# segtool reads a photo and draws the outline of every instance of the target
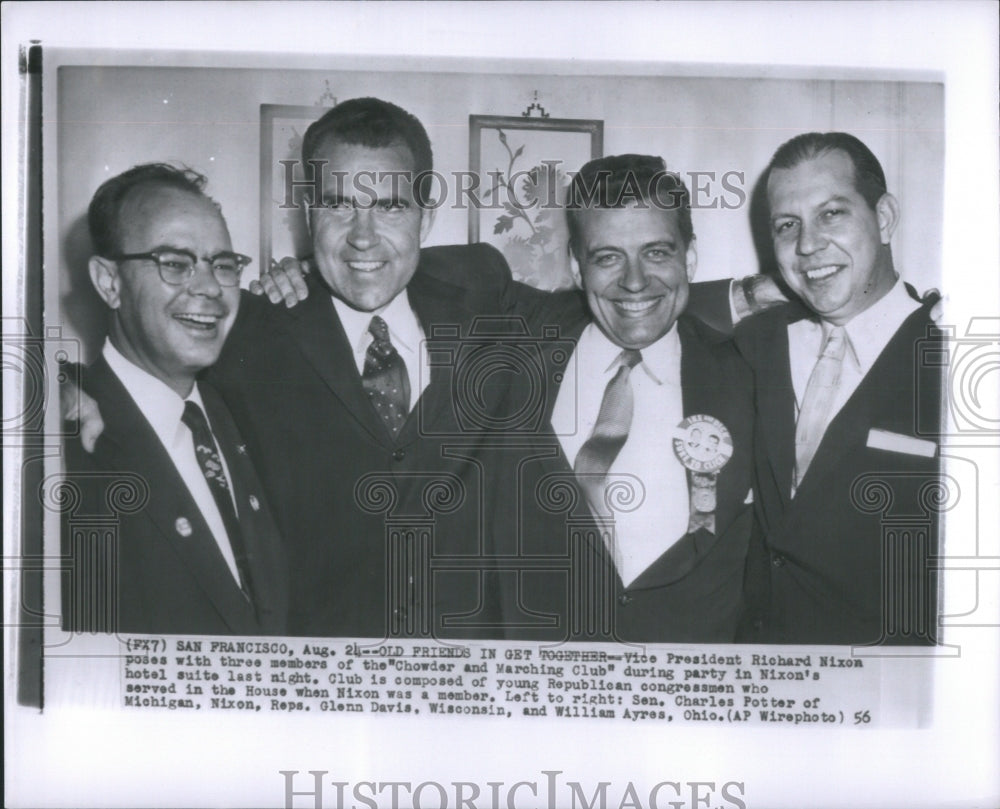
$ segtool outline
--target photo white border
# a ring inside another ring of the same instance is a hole
[[[242,3],[156,4],[23,3],[3,5],[4,170],[4,317],[19,313],[17,211],[17,144],[20,127],[10,102],[18,98],[17,45],[38,38],[46,49],[101,49],[90,58],[122,65],[140,42],[170,49],[168,64],[258,66],[264,52],[271,67],[327,67],[358,54],[376,57],[380,69],[411,64],[427,70],[427,59],[475,59],[469,70],[496,70],[497,60],[545,58],[586,61],[583,71],[628,65],[629,73],[668,69],[695,74],[791,77],[939,78],[945,80],[944,322],[964,326],[973,315],[996,317],[1000,242],[997,235],[997,11],[994,3],[713,3],[640,4],[567,3],[409,4]],[[963,658],[936,669],[934,727],[923,731],[654,728],[574,722],[565,728],[471,719],[420,721],[337,718],[328,724],[292,722],[283,717],[186,718],[72,709],[42,714],[14,706],[10,639],[5,637],[6,797],[7,806],[283,805],[282,769],[329,770],[329,780],[541,781],[541,770],[561,770],[588,785],[610,780],[620,792],[628,781],[744,781],[747,807],[808,806],[996,806],[998,798],[998,662],[995,630],[954,630],[948,640],[963,643]],[[14,540],[10,459],[4,458],[5,558]],[[980,467],[980,490],[989,501],[999,481],[994,463]],[[981,552],[997,554],[996,523],[982,521]]]

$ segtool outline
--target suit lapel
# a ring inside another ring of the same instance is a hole
[[[789,363],[788,324],[792,318],[777,316],[767,320],[764,333],[759,335],[750,361],[757,375],[755,382],[758,405],[757,417],[766,455],[783,508],[787,508],[790,501],[795,459],[795,398]]]
[[[262,628],[266,630],[283,629],[287,616],[288,592],[287,563],[281,538],[265,502],[261,484],[246,453],[245,447],[223,403],[210,386],[202,385],[201,392],[215,435],[228,466],[241,529],[253,583],[255,603]]]
[[[732,412],[732,398],[724,387],[725,381],[716,367],[718,361],[707,346],[693,331],[698,327],[683,316],[678,322],[679,334],[681,341],[681,381],[684,417],[701,414],[712,415],[724,424],[734,442],[742,439],[737,426],[747,422],[748,415]],[[730,523],[735,515],[735,508],[741,504],[747,490],[735,491],[740,483],[733,465],[722,469],[717,479],[717,498],[718,508],[716,513],[717,533]]]
[[[456,400],[456,392],[453,388],[455,366],[459,361],[459,347],[468,337],[474,313],[468,309],[460,289],[419,271],[411,279],[406,291],[409,303],[417,317],[425,337],[427,354],[431,360],[429,384],[418,400],[400,434],[399,440],[404,443],[413,442],[424,430],[453,432],[459,425],[448,423],[451,415],[462,403]],[[438,353],[455,358],[451,366],[434,361]],[[409,369],[412,389],[419,383],[419,369]]]
[[[384,426],[379,420],[364,391],[354,358],[354,353],[331,300],[329,291],[320,283],[314,281],[310,286],[308,298],[297,306],[281,312],[280,325],[295,342],[299,350],[325,384],[366,431],[380,443],[390,442],[390,438]]]
[[[169,545],[197,582],[207,598],[233,631],[242,632],[253,631],[256,625],[253,609],[240,590],[218,548],[210,529],[159,439],[121,383],[101,357],[86,373],[86,391],[94,396],[106,418],[105,429],[94,452],[100,463],[110,469],[127,470],[141,475],[151,484],[150,498],[142,513],[157,527],[161,539]]]
[[[911,345],[922,335],[914,331],[915,325],[924,315],[922,310],[917,310],[911,314],[885,347],[872,367],[828,426],[796,494],[797,499],[807,502],[814,496],[820,496],[827,479],[836,472],[845,454],[858,452],[867,440],[869,428],[876,426],[874,414],[879,404],[895,386],[884,383],[894,377],[894,361],[906,353],[900,348]]]
[[[721,529],[714,534],[703,529],[685,534],[672,545],[630,585],[629,589],[636,590],[660,587],[680,580],[690,572],[715,544],[723,526],[727,526],[733,517],[729,504],[735,502],[734,485],[735,475],[727,475],[724,470],[718,477],[717,503],[724,505],[716,514],[717,524]],[[682,406],[685,417],[702,414],[715,416],[729,428],[736,426],[724,408],[722,392],[715,386],[706,384],[706,380],[715,379],[714,367],[715,359],[693,332],[694,325],[683,317],[677,324],[681,345],[681,372]],[[671,458],[663,459],[664,463],[676,462]]]

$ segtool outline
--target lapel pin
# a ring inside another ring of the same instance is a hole
[[[249,497],[249,501],[251,508],[255,511],[259,511],[260,505],[258,498],[254,495],[251,494]]]
[[[244,455],[248,454],[247,453],[246,445],[244,444],[239,444],[236,448],[238,453]]]
[[[175,522],[175,529],[179,535],[186,538],[191,536],[193,532],[191,524],[187,518],[183,517],[178,517]]]

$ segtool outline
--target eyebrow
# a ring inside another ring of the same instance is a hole
[[[169,244],[160,244],[144,252],[150,253],[169,252],[184,254],[192,257],[198,260],[199,256],[194,251],[188,248]],[[214,259],[225,256],[234,256],[238,254],[234,251],[229,249],[224,249],[207,256],[201,258]]]
[[[176,246],[176,245],[165,243],[161,243],[144,252],[154,253],[157,252],[171,252],[189,254],[187,255],[196,256],[195,252],[189,248]]]
[[[672,249],[676,249],[678,244],[677,240],[668,238],[666,239],[660,239],[644,243],[640,246],[640,250],[645,250],[657,247],[664,247]],[[603,251],[609,251],[623,252],[623,247],[616,245],[599,245],[588,250],[586,256],[590,258]]]
[[[386,197],[376,196],[370,205],[367,204],[368,197],[366,194],[365,207],[375,207],[381,204],[389,203],[406,207],[412,206],[413,202],[398,195],[384,196]],[[340,205],[342,204],[349,205],[355,205],[355,199],[336,194],[328,195],[324,194],[322,200],[322,206]]]
[[[832,203],[839,204],[844,204],[848,205],[853,204],[852,200],[842,195],[835,195],[826,198],[821,202],[813,206],[814,209],[819,209]],[[799,218],[797,214],[775,212],[771,214],[770,219],[772,222],[778,218]]]

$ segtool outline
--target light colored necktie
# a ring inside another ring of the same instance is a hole
[[[581,447],[574,462],[574,471],[596,516],[611,516],[605,500],[605,488],[607,476],[611,466],[627,440],[634,410],[634,397],[629,377],[632,369],[642,360],[641,354],[638,350],[626,349],[618,356],[620,366],[606,387],[596,422],[592,434]]]
[[[842,326],[833,326],[827,334],[822,352],[810,375],[797,420],[795,441],[796,451],[795,488],[799,487],[824,435],[832,406],[840,381],[847,340],[846,332]]]

